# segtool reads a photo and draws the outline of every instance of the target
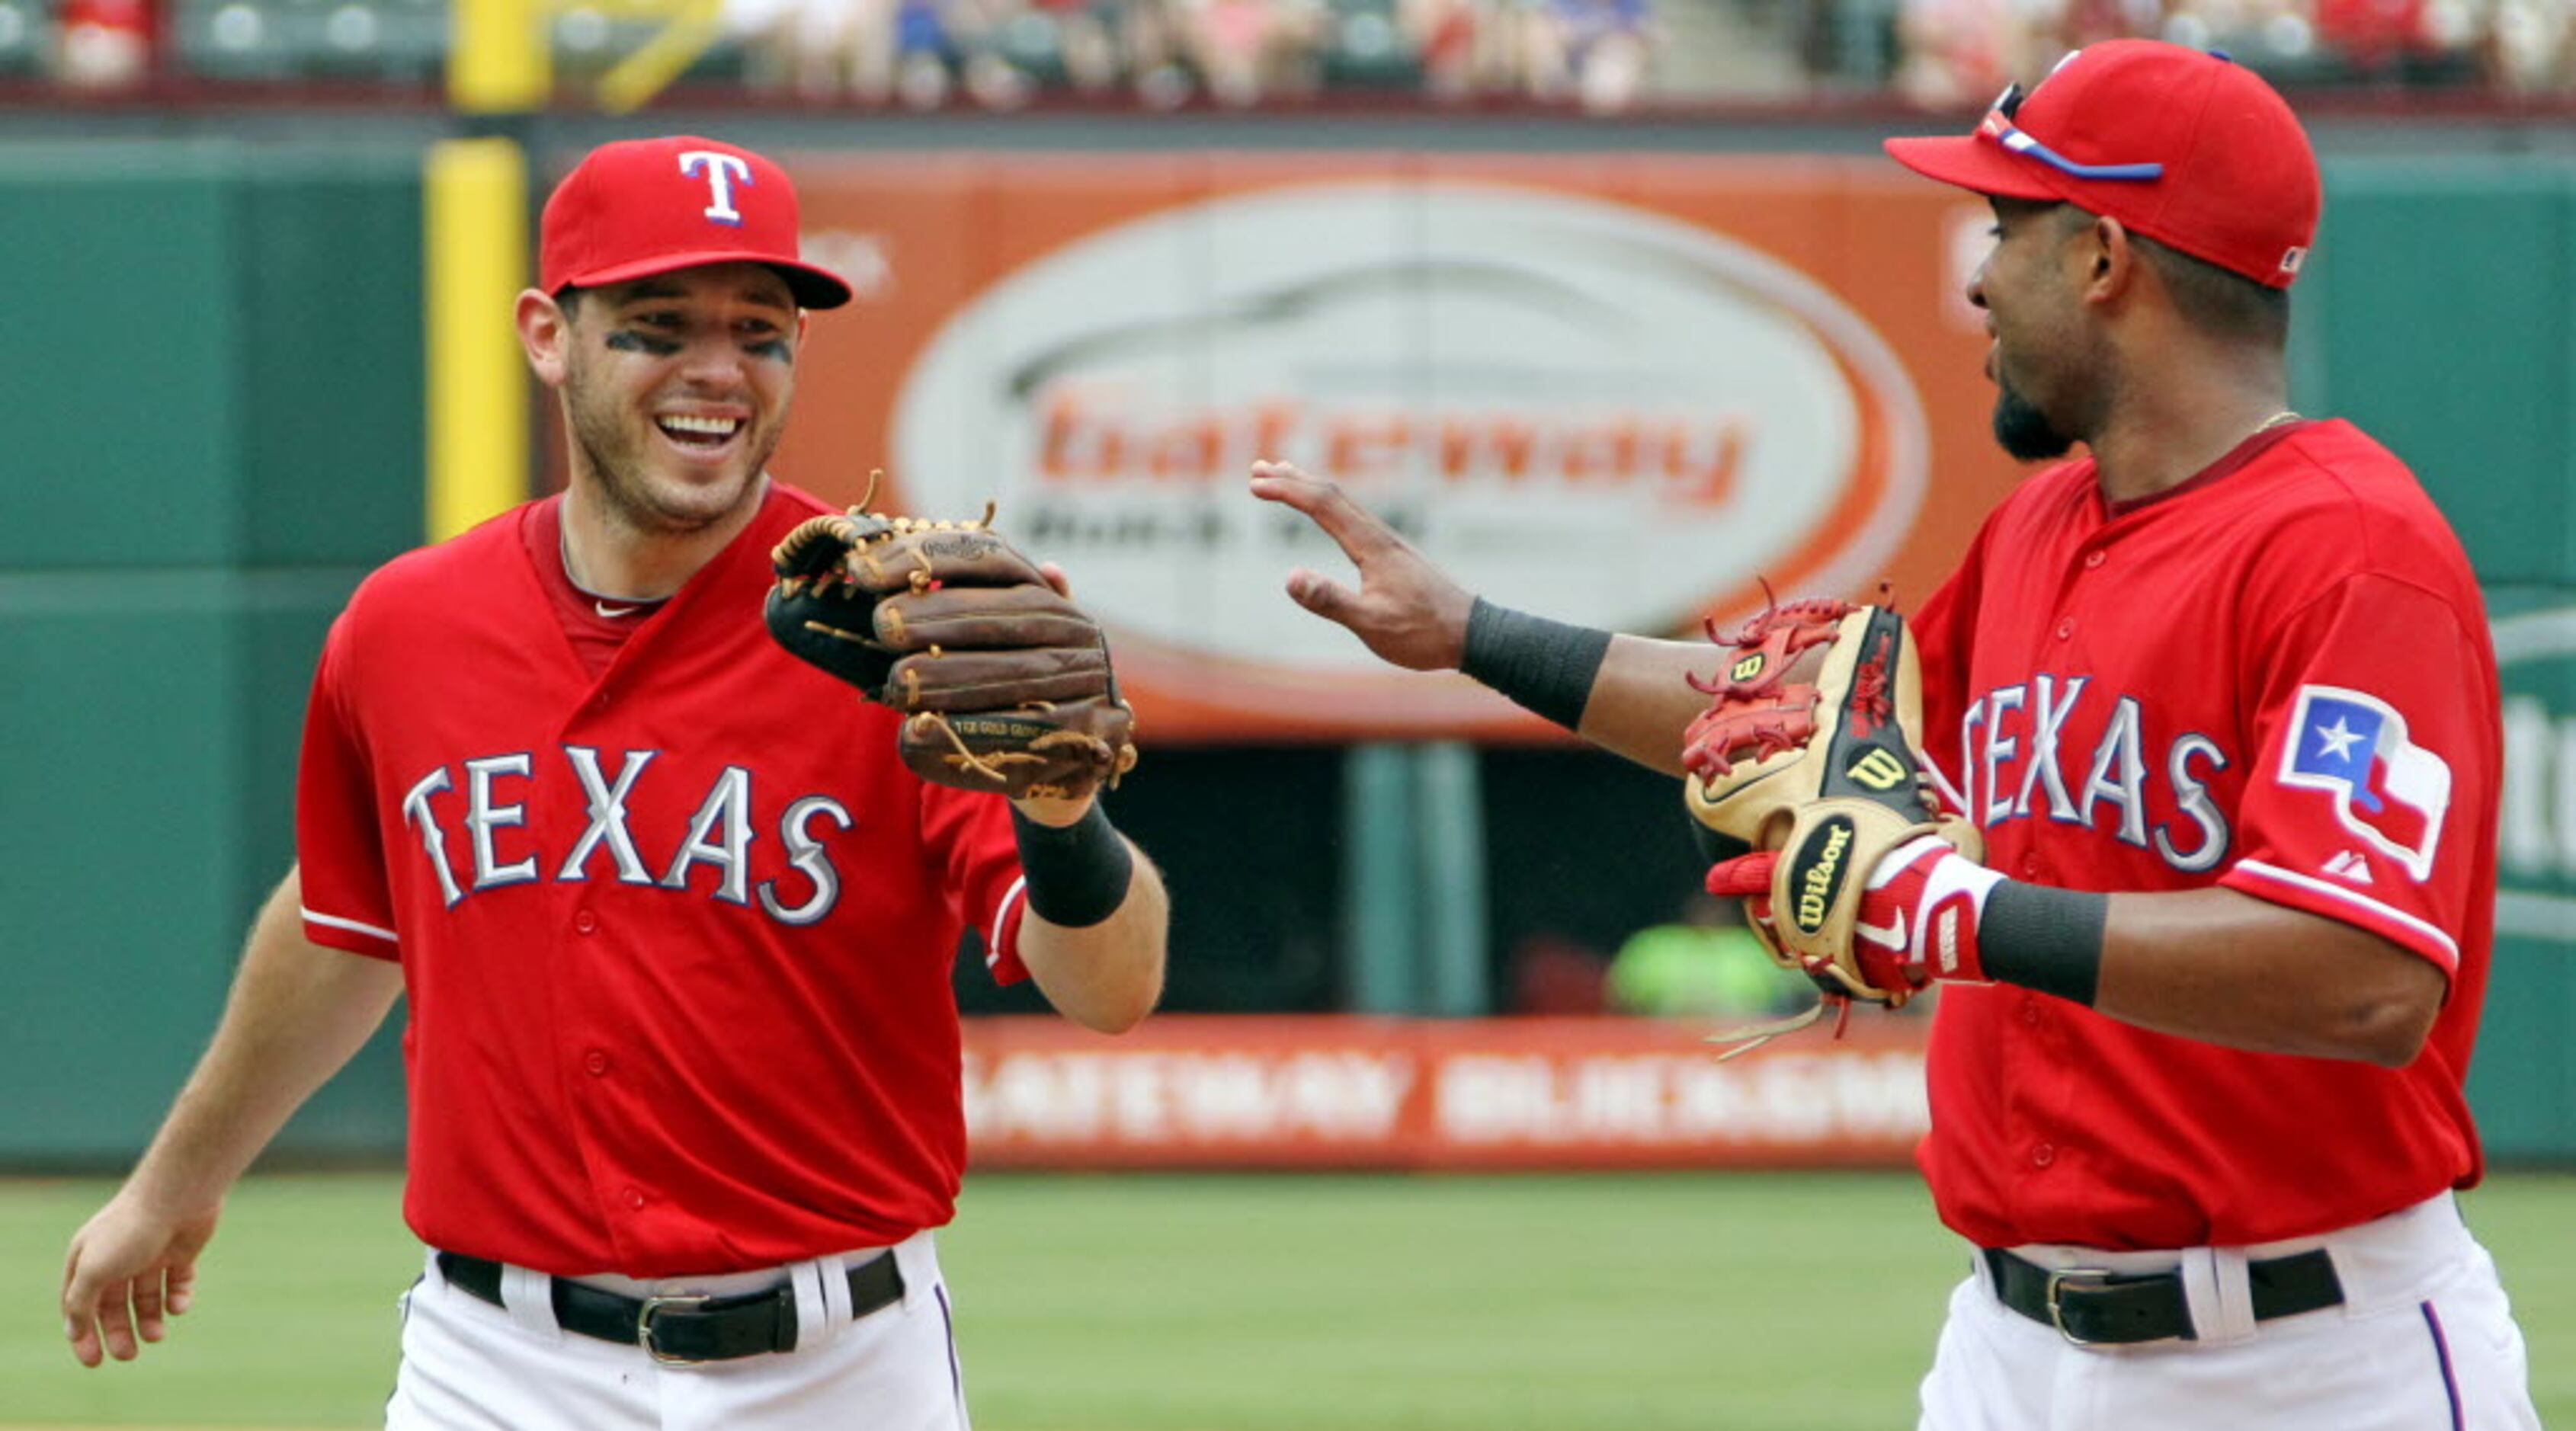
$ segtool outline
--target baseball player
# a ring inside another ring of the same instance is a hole
[[[2263,81],[2219,56],[2126,40],[2082,49],[2027,93],[2010,91],[1970,137],[1890,140],[1903,164],[1991,199],[1994,243],[1967,294],[1987,316],[1998,441],[2026,460],[2087,454],[2036,473],[1994,512],[1950,580],[1915,613],[1929,754],[1987,846],[1983,868],[1935,838],[1901,847],[1874,866],[1856,924],[1884,967],[1945,981],[1930,1048],[1932,1126],[1919,1156],[1942,1220],[1976,1247],[1921,1393],[1925,1428],[2534,1428],[2522,1342],[2489,1257],[2464,1227],[2452,1195],[2482,1173],[2462,1083],[2487,978],[2499,765],[2499,691],[2477,584],[2447,525],[2401,462],[2349,424],[2290,412],[2283,363],[2288,298],[2321,208],[2318,172],[2301,126]],[[1570,628],[1475,600],[1328,484],[1264,463],[1251,490],[1310,515],[1357,564],[1360,591],[1295,571],[1289,594],[1402,667],[1458,668],[1616,752],[1675,774],[1712,649]]]
[[[563,180],[542,214],[540,284],[515,304],[526,358],[562,401],[570,486],[373,573],[330,631],[312,690],[300,769],[297,866],[263,907],[212,1046],[124,1188],[72,1238],[62,1291],[67,1337],[83,1364],[132,1357],[186,1307],[223,1194],[277,1128],[406,996],[410,1111],[405,1219],[429,1248],[426,1272],[405,1297],[401,1365],[386,1417],[393,1428],[964,1428],[968,1423],[931,1230],[950,1220],[965,1147],[952,960],[966,926],[980,930],[996,979],[1030,978],[1070,1018],[1115,1033],[1144,1018],[1159,994],[1167,905],[1158,876],[1087,796],[1017,801],[923,782],[894,758],[897,717],[787,653],[762,628],[774,543],[827,506],[765,473],[788,413],[808,313],[850,299],[840,279],[798,260],[798,202],[787,175],[759,153],[698,137],[603,145]]]

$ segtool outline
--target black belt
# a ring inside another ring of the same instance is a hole
[[[672,1365],[722,1360],[795,1349],[798,1333],[796,1297],[792,1284],[750,1294],[718,1297],[690,1295],[632,1298],[560,1278],[549,1278],[555,1321],[565,1330],[609,1342],[642,1346],[657,1361]],[[852,1317],[864,1317],[899,1301],[905,1288],[891,1250],[848,1270]],[[442,1250],[436,1254],[436,1264],[449,1284],[495,1306],[504,1306],[502,1263]]]
[[[2076,1344],[2130,1344],[2196,1336],[2180,1271],[2137,1274],[2114,1273],[2096,1269],[2048,1269],[2001,1249],[1985,1249],[1982,1253],[1999,1300],[2013,1311],[2055,1329]],[[2330,1255],[2322,1249],[2247,1264],[2253,1313],[2258,1322],[2339,1305],[2345,1298]]]

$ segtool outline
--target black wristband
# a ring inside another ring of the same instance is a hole
[[[1069,928],[1089,927],[1103,921],[1125,902],[1132,876],[1133,854],[1096,800],[1081,820],[1061,828],[1032,821],[1013,807],[1013,827],[1030,909],[1053,925]]]
[[[2109,896],[2096,892],[2076,891],[2004,879],[1988,895],[1978,924],[1977,943],[1984,972],[1991,978],[2091,1006],[2096,996]]]
[[[1477,597],[1469,613],[1461,671],[1536,714],[1570,730],[1577,730],[1613,635],[1606,631],[1577,627],[1497,606]]]

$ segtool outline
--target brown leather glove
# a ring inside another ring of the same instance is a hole
[[[990,507],[979,521],[926,521],[858,510],[812,518],[789,532],[772,553],[776,581],[765,603],[765,624],[785,649],[905,715],[897,745],[904,763],[926,781],[1009,796],[1075,798],[1116,782],[1136,761],[1133,712],[1119,696],[1103,632],[1017,549],[990,530]]]

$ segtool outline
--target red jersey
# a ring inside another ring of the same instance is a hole
[[[2130,1026],[2066,1001],[2008,985],[1943,987],[1928,1070],[1934,1123],[1919,1155],[1943,1221],[1976,1244],[2065,1243],[2124,1249],[2253,1244],[2356,1224],[2478,1179],[2481,1156],[2462,1090],[2490,956],[2501,735],[2498,680],[2480,595],[2465,554],[2431,501],[2399,460],[2348,424],[2329,420],[2263,432],[2178,489],[2116,510],[2105,506],[2089,459],[2036,474],[1991,516],[1960,568],[1916,619],[1926,680],[1926,741],[1985,834],[1990,865],[2011,877],[2088,891],[2171,891],[2216,885],[2364,928],[2442,967],[2450,991],[2423,1053],[2407,1067],[2246,1052]]]
[[[610,651],[568,622],[556,498],[531,504],[385,566],[361,585],[327,637],[307,714],[297,816],[306,934],[320,944],[402,963],[409,1003],[407,1222],[430,1245],[568,1275],[614,1272],[642,1278],[748,1269],[901,1238],[950,1219],[964,1155],[960,1042],[950,969],[968,923],[988,933],[996,977],[1018,979],[1019,870],[1005,801],[922,783],[894,755],[894,715],[776,647],[759,620],[774,542],[825,504],[774,483],[748,528]]]

